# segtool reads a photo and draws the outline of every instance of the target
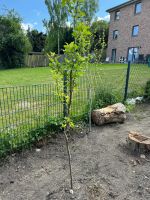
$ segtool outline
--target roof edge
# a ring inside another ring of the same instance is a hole
[[[123,3],[117,6],[111,8],[105,11],[109,13],[121,8],[132,4],[139,1],[140,3],[140,0],[130,0],[130,1]]]

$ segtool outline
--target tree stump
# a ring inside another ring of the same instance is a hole
[[[145,153],[149,151],[150,151],[150,137],[148,137],[136,132],[130,132],[128,136],[128,140],[127,140],[129,147],[131,151],[141,153]]]
[[[93,123],[99,126],[104,124],[113,123],[115,122],[122,123],[124,122],[126,118],[126,113],[125,115],[126,109],[126,108],[122,103],[118,103],[113,105],[112,105],[105,108],[94,110],[92,112],[92,119]]]

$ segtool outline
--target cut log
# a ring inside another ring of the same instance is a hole
[[[131,151],[140,153],[144,153],[150,151],[150,137],[148,137],[136,132],[130,132],[128,136],[128,144]]]
[[[92,112],[92,119],[93,123],[99,126],[104,124],[113,123],[115,122],[122,123],[124,122],[126,118],[126,113],[125,115],[126,109],[126,108],[122,103],[118,103],[113,105],[112,105],[105,108],[94,110]]]

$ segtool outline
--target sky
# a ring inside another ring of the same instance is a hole
[[[4,13],[5,10],[10,9],[15,9],[23,19],[22,26],[25,29],[29,28],[27,27],[29,26],[34,29],[38,29],[40,31],[44,31],[43,22],[42,24],[43,19],[48,19],[48,13],[47,8],[45,5],[44,0],[0,0],[0,14]],[[99,19],[102,19],[109,20],[109,16],[107,12],[106,14],[106,10],[110,8],[125,2],[128,0],[99,0],[99,10],[96,15]]]

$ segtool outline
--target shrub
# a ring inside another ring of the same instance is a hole
[[[109,105],[111,105],[117,103],[120,99],[118,95],[113,93],[111,89],[112,88],[107,89],[103,88],[101,88],[97,90],[94,98],[92,104],[92,109],[96,109],[105,107]]]
[[[122,100],[122,96],[118,93],[112,92],[112,89],[110,88],[104,88],[100,87],[102,88],[97,89],[94,96],[92,98],[92,104],[90,109],[90,104],[89,104],[86,106],[82,116],[82,119],[80,119],[86,122],[87,124],[89,120],[89,115],[92,110],[97,109],[99,109],[105,107],[109,105],[116,104],[114,103],[121,102]],[[91,111],[90,110],[91,108]]]

